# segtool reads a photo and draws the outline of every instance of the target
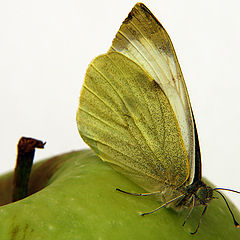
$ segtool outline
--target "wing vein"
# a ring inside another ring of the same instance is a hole
[[[149,149],[155,157],[157,159],[158,159],[155,153],[154,152],[154,151],[148,143],[147,139],[146,138],[143,133],[134,120],[134,118],[132,118],[135,125],[137,129],[138,129],[142,136],[145,142]],[[145,98],[145,94],[143,94],[142,89],[141,87],[137,88],[141,91],[141,94],[143,97],[147,107],[147,109],[152,120],[153,123],[153,121],[152,117],[150,113],[149,107]],[[116,62],[113,62],[111,58],[108,55],[108,57],[111,61],[119,70],[125,77],[126,80],[127,78],[126,74],[122,71],[122,69],[117,66],[118,65],[114,63]],[[156,164],[151,160],[152,165],[154,166],[156,171],[160,171],[159,170]],[[133,138],[135,138],[136,142],[138,142],[131,130],[132,129],[129,129],[131,133]],[[142,149],[140,145],[141,144],[137,144],[140,146],[140,150],[141,149],[143,154],[144,154],[145,151],[143,150]],[[145,124],[147,124],[146,118],[144,116]],[[137,82],[138,84],[138,81]]]
[[[148,60],[145,56],[139,49],[124,33],[119,30],[119,34],[121,34],[129,43],[142,57],[144,60],[145,58],[145,61],[155,74],[157,77],[158,75],[156,71],[152,65],[152,63],[148,61]],[[164,71],[163,71],[161,67],[159,68],[161,69],[163,74],[165,75],[166,79],[168,79],[169,83],[170,83],[170,82]],[[149,54],[150,55],[151,55],[149,51],[146,49],[148,48],[144,47]],[[134,56],[133,59],[136,59],[133,53],[132,56]],[[129,53],[131,52],[129,50],[128,55],[130,55]],[[157,62],[155,63],[159,66]]]
[[[104,121],[101,119],[97,117],[88,111],[89,110],[84,109],[84,106],[83,108],[82,106],[81,111],[87,114],[93,118],[104,124],[110,128],[114,129],[116,131],[119,129],[112,127],[114,126],[109,124],[105,121]],[[119,126],[120,126],[124,128],[124,126],[119,124],[120,123],[114,122]]]
[[[125,154],[122,152],[120,152],[111,146],[96,139],[89,137],[89,139],[94,140],[94,141],[99,143],[105,146],[106,146],[111,149],[123,155],[128,158],[132,159],[134,163],[135,159],[134,159],[130,156]],[[135,171],[140,172],[139,170],[131,165],[129,165],[125,163],[124,164],[121,160],[121,164],[128,167],[129,168],[133,169]],[[151,175],[146,172],[143,174],[146,175],[150,177],[155,180],[159,181],[159,178],[157,178],[152,175]],[[115,164],[115,162],[107,161],[113,164]]]
[[[106,106],[110,109],[111,109],[111,111],[115,113],[121,118],[122,118],[122,114],[123,114],[120,108],[118,110],[122,113],[120,113],[110,106],[99,96],[91,89],[87,86],[85,85],[83,85],[83,89],[84,88],[88,91],[93,95]],[[120,126],[122,125],[118,123]],[[114,122],[114,119],[113,120]]]
[[[132,21],[131,24],[136,31],[140,33],[142,37],[145,41],[150,49],[154,52],[155,51],[154,48],[150,42],[145,36],[145,35],[141,30],[141,29],[136,26]],[[151,58],[156,60],[155,61],[155,62],[161,71],[165,76],[169,83],[171,83],[171,81],[170,80],[161,66],[151,53],[147,47],[144,47],[148,53]],[[164,59],[166,64],[169,66],[169,70],[170,68],[170,67],[165,56],[160,52],[162,51],[158,51],[158,52],[162,57],[162,59]],[[147,62],[148,62],[152,69],[158,77],[158,73],[157,72],[152,65],[151,61],[149,61],[145,58]],[[137,18],[136,19],[139,21]],[[142,45],[144,46],[143,43]]]

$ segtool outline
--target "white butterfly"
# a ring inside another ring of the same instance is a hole
[[[186,86],[184,80],[172,43],[166,31],[150,11],[144,4],[137,3],[122,24],[107,54],[102,55],[93,60],[87,70],[81,95],[77,121],[80,134],[84,140],[102,160],[110,163],[116,169],[150,192],[146,194],[132,194],[136,195],[158,195],[164,204],[158,208],[146,214],[152,213],[169,204],[174,208],[190,207],[189,216],[196,205],[205,205],[202,216],[206,211],[208,202],[213,198],[213,191],[221,190],[218,188],[214,189],[208,186],[202,181],[201,164],[201,158],[196,126]],[[235,226],[239,226],[234,217]],[[198,231],[199,226],[194,233]]]

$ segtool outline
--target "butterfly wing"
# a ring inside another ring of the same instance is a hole
[[[138,3],[134,7],[121,26],[115,38],[109,51],[116,51],[121,53],[131,59],[143,68],[159,85],[167,96],[175,114],[181,130],[182,136],[188,156],[190,172],[189,183],[193,181],[195,166],[195,142],[193,116],[190,102],[184,79],[172,43],[166,31],[150,11],[144,4]]]
[[[80,104],[77,116],[78,127],[80,134],[84,140],[95,152],[102,159],[110,163],[147,190],[154,191],[162,189],[162,187],[171,185],[176,187],[183,184],[189,178],[189,166],[187,154],[182,137],[180,128],[170,103],[167,97],[157,82],[137,64],[125,56],[116,52],[112,52],[98,57],[91,63],[86,72],[85,79],[80,98]]]

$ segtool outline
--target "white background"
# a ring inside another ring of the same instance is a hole
[[[86,148],[78,133],[75,119],[80,91],[86,69],[91,60],[98,55],[107,51],[120,25],[136,2],[128,0],[115,1],[111,0],[91,1],[70,0],[66,1],[58,0],[45,0],[39,1],[25,0],[19,1],[0,1],[0,148],[1,152],[0,171],[4,172],[14,168],[16,155],[16,144],[21,136],[28,136],[37,138],[47,142],[45,150],[36,150],[36,162],[40,159],[68,151]],[[150,0],[144,2],[155,15],[167,30],[174,44],[187,85],[198,128],[203,162],[203,174],[217,186],[226,187],[239,190],[240,148],[240,78],[239,74],[240,66],[240,28],[239,1],[229,0],[204,0],[200,1],[184,0]],[[230,194],[231,199],[240,207],[240,195]]]

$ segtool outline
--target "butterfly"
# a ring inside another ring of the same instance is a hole
[[[155,210],[141,214],[146,215],[154,212],[168,205],[176,209],[186,208],[190,209],[184,223],[185,224],[195,206],[204,205],[203,217],[206,211],[208,204],[213,198],[214,191],[219,193],[223,197],[232,216],[235,226],[239,226],[224,196],[217,190],[226,190],[240,193],[231,189],[215,188],[206,185],[202,180],[201,157],[197,129],[187,89],[173,45],[167,32],[146,6],[141,3],[137,3],[122,24],[114,39],[108,52],[95,58],[88,67],[81,93],[79,109],[77,115],[78,128],[82,138],[101,159],[109,163],[117,170],[149,192],[144,194],[131,193],[118,189],[122,192],[139,196],[157,195],[163,204]],[[201,222],[202,218],[193,234],[197,232]]]

